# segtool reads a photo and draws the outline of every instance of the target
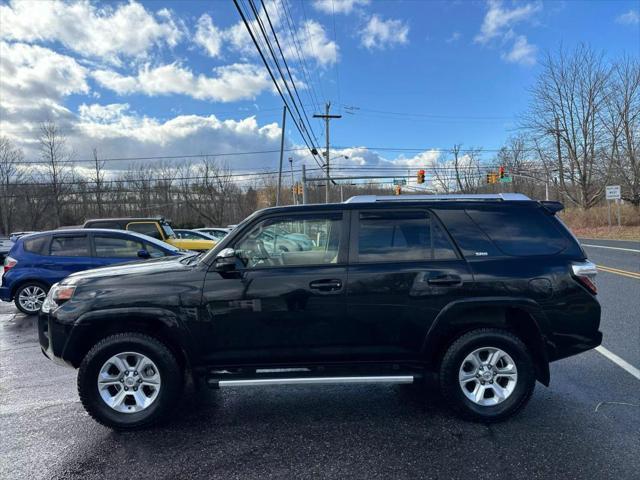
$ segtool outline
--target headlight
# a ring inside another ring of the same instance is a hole
[[[48,313],[68,300],[72,298],[76,287],[72,285],[61,285],[56,282],[51,288],[41,308],[42,312]]]

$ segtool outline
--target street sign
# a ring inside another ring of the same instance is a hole
[[[506,176],[502,178],[499,178],[499,182],[502,183],[511,183],[512,181],[512,177],[510,176]]]
[[[616,200],[621,198],[621,189],[620,185],[615,185],[611,186],[606,186],[606,199],[609,200]]]
[[[394,179],[393,182],[394,185],[405,185],[407,184],[407,180],[405,179]]]

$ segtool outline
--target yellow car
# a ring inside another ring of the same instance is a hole
[[[87,228],[101,228],[133,231],[139,233],[161,240],[178,248],[196,251],[206,251],[214,247],[217,243],[213,240],[201,240],[181,239],[177,237],[170,225],[163,217],[152,217],[150,218],[129,218],[97,219],[87,220],[82,227]]]

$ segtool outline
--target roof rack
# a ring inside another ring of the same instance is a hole
[[[343,203],[364,203],[387,202],[433,201],[530,201],[531,199],[524,194],[516,193],[500,193],[498,194],[454,194],[432,195],[419,194],[415,195],[360,195],[351,197]]]

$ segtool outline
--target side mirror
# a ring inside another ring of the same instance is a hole
[[[219,252],[217,256],[214,261],[214,270],[220,272],[226,272],[231,271],[235,269],[236,261],[236,254],[234,248],[225,248]]]
[[[148,251],[144,249],[138,251],[137,255],[139,258],[148,259],[150,258],[150,255]]]

